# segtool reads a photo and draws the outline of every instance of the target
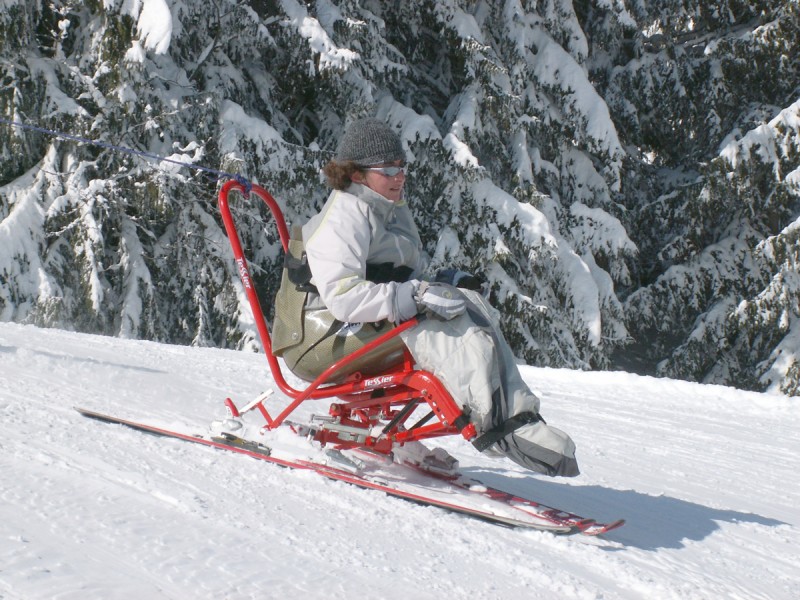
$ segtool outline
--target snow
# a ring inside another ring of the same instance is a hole
[[[13,207],[8,216],[0,222],[0,275],[4,279],[0,289],[1,310],[0,319],[7,320],[23,315],[29,310],[32,300],[41,296],[48,297],[55,293],[57,286],[47,272],[42,262],[39,247],[43,242],[35,233],[41,231],[46,215],[37,200],[47,189],[49,183],[56,179],[53,173],[56,160],[55,150],[52,146],[42,162],[43,168],[34,167],[16,181],[0,188],[0,194],[8,198],[9,206]],[[25,261],[16,260],[19,256],[27,257]],[[29,301],[20,301],[23,294]],[[19,291],[15,294],[15,286]]]
[[[127,251],[121,261],[120,267],[124,270],[127,293],[125,295],[120,315],[119,336],[125,338],[135,338],[140,331],[143,312],[142,291],[149,289],[152,283],[150,273],[146,266],[144,249],[136,233],[136,224],[131,218],[125,218],[120,225],[120,243],[125,245]]]
[[[784,379],[791,368],[796,366],[800,358],[800,318],[785,316],[788,322],[785,328],[787,333],[775,348],[766,362],[768,366],[761,378],[761,382],[766,384],[768,392],[777,393],[781,391]]]
[[[137,18],[137,29],[140,39],[132,48],[133,52],[126,55],[127,60],[136,61],[139,43],[147,49],[153,50],[154,54],[165,54],[169,48],[172,36],[173,26],[172,15],[168,3],[164,0],[132,0],[129,9],[131,15]]]
[[[591,208],[580,202],[574,202],[570,207],[570,212],[575,224],[570,228],[570,234],[574,242],[574,246],[585,251],[589,251],[594,255],[604,255],[613,258],[620,255],[634,255],[639,250],[628,236],[623,225],[617,218],[598,208]],[[631,281],[630,273],[624,261],[612,260],[608,270],[611,276],[625,285],[629,285]]]
[[[601,539],[567,537],[504,528],[238,456],[84,419],[71,409],[75,404],[163,425],[205,425],[222,415],[222,401],[227,395],[244,404],[272,385],[262,354],[172,346],[1,323],[0,346],[0,597],[7,599],[68,598],[356,598],[457,598],[792,599],[800,596],[800,487],[796,486],[800,448],[798,399],[616,372],[593,373],[523,367],[523,375],[542,395],[543,413],[551,424],[567,429],[577,442],[583,475],[570,481],[533,476],[505,459],[493,460],[476,453],[463,439],[445,438],[440,444],[460,459],[464,470],[488,481],[598,519],[625,517],[629,524]]]
[[[220,114],[221,131],[218,137],[220,151],[230,159],[241,160],[241,143],[245,141],[252,144],[259,156],[263,157],[265,162],[278,160],[278,156],[266,157],[269,149],[274,148],[283,143],[281,136],[277,131],[263,120],[248,115],[242,106],[230,100],[224,100],[221,105]]]
[[[556,240],[552,233],[547,219],[544,214],[531,205],[518,203],[515,198],[497,186],[490,179],[481,179],[472,185],[474,196],[494,211],[493,221],[508,228],[515,219],[519,221],[522,230],[530,247],[535,248],[543,245],[556,246]]]
[[[800,99],[781,112],[767,124],[763,124],[751,130],[739,141],[726,139],[719,154],[728,161],[734,168],[751,159],[753,153],[757,154],[764,163],[773,163],[778,180],[782,179],[780,169],[780,156],[791,156],[796,150],[796,137],[800,129]],[[793,171],[788,174],[792,182],[796,181],[796,176]]]
[[[472,152],[468,144],[463,141],[469,129],[475,129],[479,127],[477,111],[479,92],[476,86],[470,86],[466,91],[458,95],[457,99],[451,103],[449,110],[454,112],[454,118],[450,127],[450,131],[443,139],[443,146],[450,154],[454,162],[465,167],[478,167],[479,162]]]
[[[533,66],[533,73],[542,85],[564,90],[565,109],[574,111],[586,119],[585,127],[589,142],[607,153],[611,157],[622,157],[625,153],[620,142],[606,104],[595,90],[582,67],[542,29],[532,29],[531,40],[539,48]]]
[[[434,9],[438,20],[447,24],[457,35],[462,41],[462,45],[472,41],[481,45],[485,45],[485,39],[481,27],[476,20],[474,15],[464,12],[460,7],[441,3],[434,3]]]
[[[581,329],[587,331],[587,341],[594,346],[600,345],[602,333],[602,320],[600,304],[600,292],[593,276],[598,269],[591,255],[587,255],[583,258],[580,257],[564,243],[558,245],[558,269],[570,274],[565,280],[567,284],[569,302],[572,306],[571,315],[573,321],[580,324]]]
[[[319,71],[330,69],[343,70],[359,58],[359,53],[345,48],[337,47],[318,19],[309,16],[307,9],[294,0],[281,0],[281,6],[288,17],[288,23],[297,29],[298,34],[306,40],[309,46],[319,57]],[[324,11],[326,18],[331,18],[328,11]]]
[[[43,119],[48,119],[60,114],[71,115],[78,117],[85,118],[89,116],[88,112],[77,102],[62,91],[55,68],[52,63],[44,59],[35,57],[28,57],[27,64],[32,77],[40,78],[46,82],[46,95],[47,101],[44,105],[45,109],[38,120],[32,119],[34,125],[39,125]]]
[[[125,60],[132,63],[144,63],[145,57],[146,59],[146,54],[139,41],[135,39],[132,43],[131,48],[127,50],[125,56]]]

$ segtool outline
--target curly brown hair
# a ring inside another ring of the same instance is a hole
[[[328,185],[334,189],[339,190],[344,190],[350,186],[352,182],[352,175],[361,170],[361,167],[354,162],[350,161],[341,161],[332,160],[323,167],[323,172],[326,177]]]

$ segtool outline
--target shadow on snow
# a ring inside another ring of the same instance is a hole
[[[737,523],[744,522],[773,527],[787,524],[782,521],[751,513],[714,508],[663,495],[654,496],[631,490],[617,490],[595,485],[582,486],[570,485],[537,477],[509,478],[508,472],[474,468],[464,468],[461,473],[472,476],[486,484],[523,497],[528,497],[539,502],[601,521],[608,521],[622,518],[626,520],[626,526],[603,535],[604,539],[644,550],[655,551],[662,548],[684,548],[688,541],[699,541],[718,530],[721,522]],[[607,547],[612,551],[618,548]]]

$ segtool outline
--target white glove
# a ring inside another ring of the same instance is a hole
[[[465,312],[466,308],[466,301],[462,293],[455,287],[447,284],[435,282],[426,282],[422,281],[417,288],[415,298],[418,309],[442,320],[449,320]]]

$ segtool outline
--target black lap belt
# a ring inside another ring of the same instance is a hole
[[[318,293],[316,286],[311,283],[312,275],[306,254],[304,250],[299,258],[288,252],[284,257],[284,265],[290,282],[295,285],[297,290]],[[366,264],[366,279],[374,283],[403,282],[407,281],[413,272],[412,268],[405,266],[394,266],[392,263]]]
[[[390,262],[382,263],[366,263],[366,279],[374,283],[381,283],[396,282],[400,283],[408,281],[414,270],[405,265],[395,266]]]
[[[472,442],[473,446],[481,453],[501,439],[525,425],[545,420],[539,414],[529,411],[520,413],[504,421],[477,438]]]

